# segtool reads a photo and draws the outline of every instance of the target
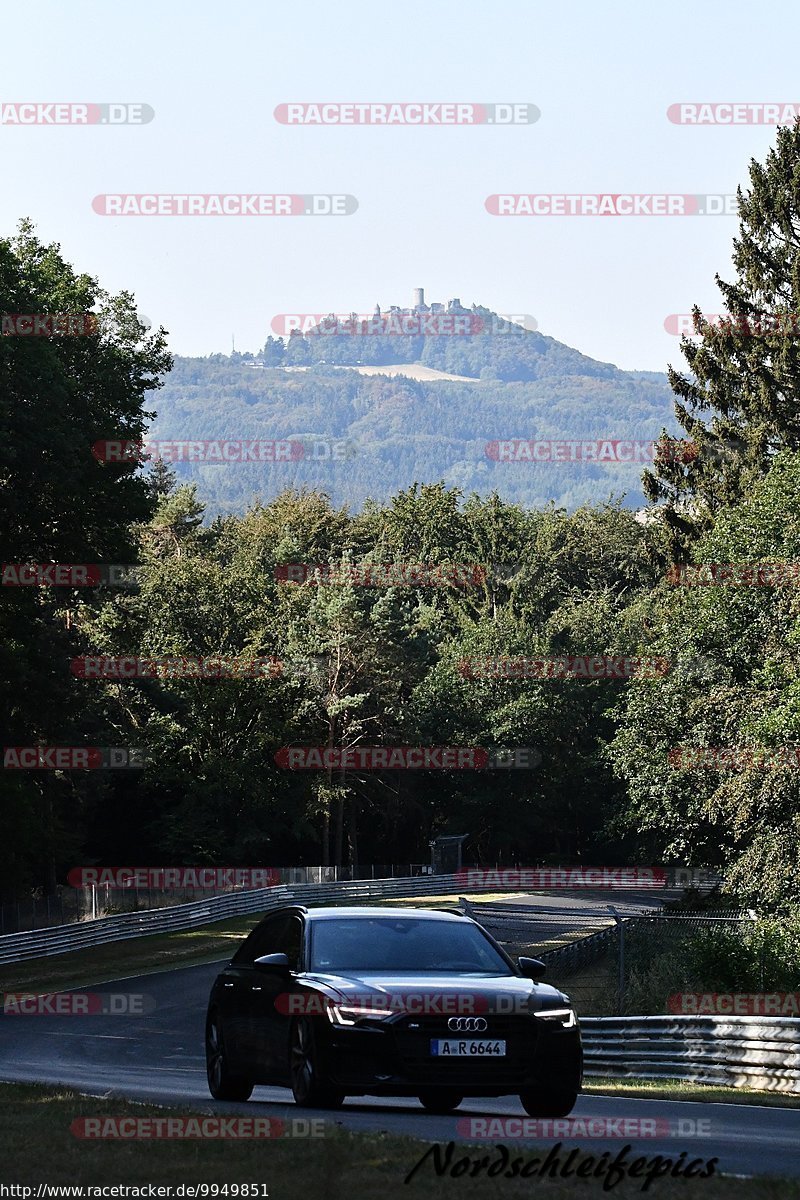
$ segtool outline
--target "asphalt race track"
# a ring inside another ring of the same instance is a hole
[[[85,1093],[109,1097],[108,1114],[114,1115],[113,1097],[150,1101],[189,1111],[243,1112],[289,1118],[301,1115],[286,1089],[259,1087],[245,1105],[213,1102],[206,1088],[203,1045],[206,1002],[217,964],[207,964],[121,980],[88,989],[94,992],[143,993],[156,1003],[147,1016],[0,1016],[0,1080],[69,1085]],[[669,1133],[657,1137],[564,1139],[566,1148],[577,1146],[589,1153],[616,1152],[630,1140],[634,1154],[678,1156],[684,1150],[689,1158],[719,1157],[718,1172],[746,1176],[767,1174],[800,1177],[800,1110],[736,1105],[581,1097],[572,1116],[580,1118],[655,1118],[669,1123]],[[356,1098],[335,1114],[303,1111],[302,1116],[322,1116],[352,1130],[386,1131],[431,1141],[467,1140],[457,1130],[457,1120],[466,1116],[520,1117],[525,1115],[515,1096],[489,1100],[466,1100],[456,1116],[429,1116],[416,1101]],[[488,1152],[496,1140],[512,1148],[555,1141],[541,1137],[533,1141],[497,1137],[483,1143]],[[698,1121],[710,1122],[703,1137],[694,1135]]]

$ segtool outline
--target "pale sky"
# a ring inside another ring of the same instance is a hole
[[[0,233],[10,234],[21,216],[33,217],[42,239],[59,241],[67,258],[112,290],[131,289],[143,313],[169,330],[171,349],[180,354],[223,352],[260,349],[277,313],[360,311],[410,301],[413,287],[425,286],[428,301],[457,297],[507,313],[531,313],[541,330],[598,359],[629,368],[663,370],[668,361],[679,362],[678,339],[664,332],[664,318],[697,304],[719,312],[714,272],[729,275],[735,216],[494,217],[483,204],[492,193],[732,193],[745,178],[750,157],[762,158],[776,136],[772,125],[690,127],[669,122],[666,109],[679,101],[796,103],[800,13],[786,1],[697,0],[548,3],[520,0],[491,5],[475,0],[403,0],[402,4],[302,3],[137,0],[136,5],[93,0],[41,0],[34,6],[2,5],[1,103],[58,101],[149,104],[156,116],[143,126],[0,126],[3,170]],[[91,208],[97,193],[344,193],[358,198],[358,212],[344,217],[105,217]],[[542,111],[536,123],[513,126],[299,126],[279,124],[272,113],[282,102],[528,102]]]

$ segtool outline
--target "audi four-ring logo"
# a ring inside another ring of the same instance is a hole
[[[486,1019],[482,1017],[451,1017],[448,1021],[448,1029],[457,1032],[479,1032],[486,1031],[488,1027]]]

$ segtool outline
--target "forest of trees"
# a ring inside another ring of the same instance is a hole
[[[278,368],[247,369],[246,364],[257,360],[242,355],[178,358],[161,391],[147,402],[158,414],[149,436],[162,440],[265,439],[337,440],[344,450],[341,459],[328,458],[321,444],[318,458],[273,463],[211,464],[175,463],[181,482],[196,481],[210,512],[243,512],[256,499],[265,500],[288,487],[324,489],[334,503],[360,507],[367,498],[383,502],[412,483],[444,482],[465,492],[487,496],[496,490],[509,500],[531,507],[553,502],[568,509],[618,496],[634,510],[645,504],[641,481],[642,462],[511,462],[494,459],[486,446],[501,439],[597,441],[618,439],[651,444],[665,428],[676,430],[666,375],[626,372],[594,361],[538,333],[523,330],[519,335],[427,338],[429,342],[448,342],[448,353],[468,353],[464,342],[481,343],[475,352],[499,362],[506,355],[523,372],[535,359],[538,373],[517,375],[507,381],[484,373],[472,382],[361,375],[358,371],[316,363],[307,371],[288,372]],[[324,340],[354,361],[352,338],[331,336]],[[391,342],[398,362],[407,361],[399,345],[409,338],[364,339]],[[463,363],[445,368],[457,375]],[[521,353],[530,343],[538,353]]]
[[[796,571],[775,572],[766,586],[683,586],[675,564],[800,563],[800,351],[795,337],[698,324],[698,337],[683,343],[690,374],[671,373],[676,423],[697,453],[663,456],[644,477],[653,520],[641,521],[617,502],[563,508],[423,478],[374,496],[353,513],[318,488],[276,488],[239,512],[207,510],[207,489],[177,479],[163,462],[143,473],[135,463],[98,463],[90,448],[99,437],[141,439],[169,361],[163,331],[148,333],[136,320],[132,296],[109,297],[26,227],[0,243],[0,306],[8,312],[103,311],[102,331],[82,338],[0,338],[0,543],[3,562],[136,563],[134,587],[3,587],[0,602],[3,745],[136,746],[147,761],[138,771],[4,770],[0,876],[10,894],[35,886],[54,887],[77,862],[242,865],[425,860],[431,835],[469,832],[474,860],[672,863],[721,867],[743,900],[778,911],[797,902],[800,768],[786,750],[800,743],[800,618]],[[736,283],[719,285],[734,317],[800,309],[800,125],[781,130],[765,164],[752,164],[735,249]],[[282,746],[532,746],[541,758],[532,770],[419,771],[289,771],[275,759]],[[281,668],[258,679],[82,679],[69,664],[85,654],[277,660]],[[664,668],[622,680],[471,676],[462,669],[465,658],[555,658],[567,655],[656,657]],[[364,586],[346,578],[286,580],[286,565],[291,564],[479,564],[472,584]],[[317,433],[302,405],[329,387],[349,395],[350,379],[307,376],[284,396],[285,419]],[[441,394],[436,424],[457,425],[464,413]],[[508,391],[497,390],[492,433],[509,420]],[[746,749],[734,763],[687,750]],[[182,364],[206,385],[210,367]],[[397,387],[384,380],[360,380],[358,387]]]

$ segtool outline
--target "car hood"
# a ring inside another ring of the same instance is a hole
[[[561,1007],[567,1002],[567,996],[551,985],[511,975],[467,975],[457,976],[452,973],[414,975],[409,973],[349,972],[345,974],[312,973],[302,975],[303,982],[318,988],[337,1002],[386,1004],[391,1007],[424,1013],[444,1013],[451,1015],[486,1012],[535,1011],[539,1009]]]

